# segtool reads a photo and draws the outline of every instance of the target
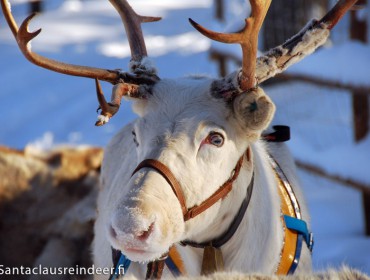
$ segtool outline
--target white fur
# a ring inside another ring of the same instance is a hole
[[[101,179],[102,188],[98,200],[98,218],[95,225],[94,256],[95,265],[101,267],[112,267],[111,254],[111,246],[124,252],[126,256],[135,261],[128,271],[140,279],[145,276],[146,265],[140,264],[160,257],[173,244],[185,239],[201,242],[214,238],[225,232],[238,210],[246,193],[254,169],[255,175],[254,188],[250,204],[239,228],[230,241],[222,247],[226,271],[273,274],[278,266],[283,240],[283,230],[280,217],[280,200],[273,171],[267,159],[267,150],[274,154],[293,184],[299,198],[304,218],[308,220],[308,214],[296,182],[293,161],[282,144],[267,145],[256,139],[254,129],[253,136],[237,117],[234,111],[238,109],[227,104],[222,100],[211,97],[209,90],[212,80],[208,78],[198,79],[189,79],[162,80],[155,86],[153,94],[148,100],[136,100],[134,107],[140,118],[125,126],[111,141],[105,151]],[[179,202],[166,180],[152,169],[144,168],[131,177],[131,174],[139,162],[148,158],[157,159],[169,167],[181,184],[188,208],[201,203],[214,193],[229,177],[239,158],[246,150],[248,146],[252,146],[253,156],[251,163],[245,160],[238,179],[234,182],[232,193],[200,215],[184,223]],[[188,275],[195,276],[200,274],[202,250],[190,247],[177,246],[185,263]],[[211,131],[221,132],[225,138],[224,146],[218,148],[209,144],[200,145]],[[304,249],[298,271],[310,271],[311,264],[308,250]],[[136,237],[150,228],[150,236],[142,241]],[[260,127],[261,132],[272,118],[272,110]],[[266,96],[260,106],[270,102]],[[136,135],[137,148],[133,138],[132,130]],[[249,111],[243,111],[243,116],[247,115]],[[116,235],[112,235],[112,227]]]
[[[108,123],[110,119],[108,116],[100,115],[98,115],[97,118],[97,120],[104,124]]]
[[[129,66],[129,68],[131,72],[135,72],[136,69],[139,69],[144,72],[151,75],[156,74],[158,72],[153,61],[149,58],[148,57],[144,57],[139,61],[133,61],[135,60],[130,61]]]

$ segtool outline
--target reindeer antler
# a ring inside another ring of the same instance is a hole
[[[118,12],[121,17],[123,23],[125,27],[126,32],[130,46],[132,60],[136,61],[140,61],[143,57],[147,56],[147,52],[141,27],[141,23],[148,22],[154,22],[162,19],[159,17],[153,17],[141,16],[135,13],[131,6],[129,5],[127,1],[117,0],[109,0]]]
[[[338,0],[336,4],[336,5],[318,22],[327,24],[328,26],[327,28],[330,30],[334,27],[345,14],[348,10],[353,9],[361,9],[364,7],[360,6],[356,6],[355,3],[359,0]]]
[[[283,44],[270,50],[264,55],[257,59],[256,74],[257,83],[259,84],[280,73],[284,72],[287,68],[301,60],[305,57],[310,54],[325,43],[330,34],[330,30],[334,27],[347,11],[351,9],[358,0],[339,0],[333,8],[320,20],[313,20],[308,24],[297,34]]]
[[[20,49],[26,58],[35,65],[60,73],[75,76],[91,78],[95,79],[97,88],[99,105],[102,110],[101,115],[105,116],[104,121],[97,122],[97,125],[102,125],[118,111],[121,99],[124,95],[128,95],[132,97],[142,97],[142,93],[139,94],[140,85],[152,85],[159,79],[155,74],[153,69],[146,69],[140,66],[141,61],[147,54],[143,34],[141,28],[141,23],[157,21],[162,18],[156,17],[146,17],[137,15],[125,0],[109,0],[120,15],[124,24],[130,45],[133,63],[131,68],[134,74],[123,73],[117,70],[112,70],[69,64],[50,59],[33,52],[29,43],[33,39],[41,32],[41,29],[30,33],[28,29],[30,21],[34,18],[36,14],[31,15],[25,19],[19,29],[10,10],[10,3],[6,0],[0,0],[2,9],[7,22],[17,42]],[[102,80],[115,84],[124,84],[124,87],[120,87],[120,91],[114,90],[111,103],[106,102],[100,87],[98,80]],[[135,73],[140,73],[136,76]]]
[[[97,126],[101,126],[108,122],[111,117],[118,111],[123,96],[128,96],[136,98],[146,98],[146,96],[141,89],[140,85],[152,85],[159,80],[153,69],[149,69],[141,63],[143,58],[147,56],[147,51],[141,27],[141,23],[159,21],[161,17],[151,17],[141,16],[136,13],[128,3],[126,0],[109,0],[118,12],[123,22],[130,46],[131,54],[131,58],[134,63],[131,64],[131,70],[137,75],[131,75],[127,73],[122,74],[121,77],[126,83],[121,83],[113,88],[111,102],[107,102],[101,89],[98,78],[96,81],[96,90],[99,103],[99,108],[101,112],[95,125]],[[126,82],[132,81],[132,83],[128,83]]]
[[[318,47],[324,44],[331,30],[341,18],[358,0],[339,0],[333,8],[320,20],[313,21],[300,32],[282,45],[272,49],[256,60],[258,37],[258,33],[262,24],[271,0],[250,0],[252,11],[251,17],[247,18],[245,27],[239,32],[229,34],[219,33],[206,29],[190,19],[191,24],[202,34],[211,39],[225,43],[238,43],[241,45],[243,54],[242,59],[242,68],[238,78],[238,84],[234,84],[234,78],[229,76],[221,80],[215,81],[210,88],[213,95],[231,100],[237,94],[255,87],[257,85],[283,71],[293,64],[299,61],[311,53]]]
[[[225,43],[236,43],[240,44],[243,52],[241,76],[240,77],[240,86],[241,90],[245,91],[256,86],[255,76],[256,62],[258,42],[258,34],[272,0],[250,0],[251,6],[251,16],[245,20],[245,26],[241,31],[229,34],[225,33],[218,33],[207,29],[198,24],[191,19],[189,19],[190,23],[201,33],[210,39]]]
[[[119,71],[114,71],[110,70],[64,63],[47,58],[32,52],[29,42],[33,39],[42,31],[40,29],[34,32],[29,32],[28,27],[30,22],[36,15],[35,13],[25,19],[19,29],[10,11],[10,5],[7,0],[1,0],[1,5],[4,15],[11,30],[17,42],[20,49],[26,58],[31,62],[39,66],[59,73],[82,77],[95,78],[113,83],[117,83],[119,79]]]

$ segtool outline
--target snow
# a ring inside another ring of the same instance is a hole
[[[104,127],[94,127],[98,105],[95,95],[95,86],[93,80],[62,75],[39,68],[28,62],[16,47],[14,38],[4,22],[4,18],[0,16],[0,101],[3,118],[0,134],[0,144],[22,149],[27,145],[40,149],[48,149],[57,144],[86,144],[104,146],[123,125],[135,118],[128,102],[123,102],[119,112]],[[302,161],[316,165],[331,173],[354,179],[370,185],[369,166],[370,137],[357,144],[353,141],[352,126],[351,95],[347,92],[299,83],[265,87],[277,105],[277,113],[273,124],[286,124],[292,127],[292,138],[289,145],[295,157]],[[46,12],[32,21],[30,29],[34,30],[42,27],[43,31],[33,42],[33,50],[45,56],[65,62],[111,69],[128,69],[130,53],[121,20],[108,1],[95,0],[83,1],[73,0],[65,1],[45,1]],[[314,270],[340,266],[344,263],[370,273],[370,239],[364,236],[363,210],[361,206],[361,193],[301,171],[300,176],[312,215],[312,225],[316,238],[314,253]],[[164,17],[160,22],[143,24],[149,54],[155,61],[160,76],[171,78],[192,74],[217,75],[217,66],[207,58],[211,42],[196,32],[187,21],[188,16],[212,30],[215,25],[211,0],[163,0],[157,1],[137,0],[131,2],[139,14]],[[291,72],[308,74],[352,84],[369,85],[370,46],[357,43],[346,42],[322,49],[291,68]],[[11,1],[12,9],[18,23],[27,15],[26,0]],[[240,7],[241,0],[232,0],[229,14],[244,13]],[[110,84],[102,84],[106,97],[110,96],[111,88]]]
[[[366,184],[370,186],[370,177],[368,173],[370,164],[370,159],[369,155],[370,147],[370,136],[356,144],[353,139],[351,94],[343,90],[333,92],[332,89],[295,82],[277,86],[265,88],[276,104],[277,108],[277,114],[274,120],[275,124],[289,124],[292,131],[292,138],[289,145],[296,159],[306,163],[318,166],[329,174],[336,175]],[[286,106],[286,104],[294,104],[294,106]]]
[[[340,267],[343,263],[369,273],[370,269],[370,243],[369,238],[363,235],[364,229],[363,220],[362,199],[360,193],[350,188],[343,187],[326,180],[301,171],[299,175],[305,187],[305,194],[307,198],[312,217],[312,229],[314,233],[315,243],[313,253],[313,264],[316,270],[323,270],[328,267]]]

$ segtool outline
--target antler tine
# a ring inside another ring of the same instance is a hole
[[[119,78],[119,72],[110,70],[64,63],[41,56],[31,51],[30,41],[36,37],[41,31],[40,29],[34,32],[29,32],[28,27],[30,22],[37,14],[32,14],[24,20],[19,29],[10,10],[10,3],[6,0],[1,0],[1,5],[4,15],[11,30],[18,43],[19,48],[27,59],[31,62],[39,66],[59,73],[82,77],[95,78],[113,83],[114,84],[118,82]]]
[[[120,107],[122,98],[125,96],[128,97],[140,99],[147,99],[150,92],[147,91],[148,88],[144,85],[145,86],[135,84],[127,83],[117,83],[113,88],[112,92],[111,101],[107,102],[105,98],[98,79],[95,79],[97,98],[99,103],[99,107],[97,111],[101,110],[100,114],[98,117],[98,121],[94,124],[97,126],[101,126],[107,123],[118,111]],[[149,83],[152,82],[148,80]]]
[[[349,10],[357,6],[353,6],[358,0],[339,0],[333,8],[320,20],[315,20],[311,22],[311,24],[306,26],[303,30],[280,46],[274,48],[267,52],[265,55],[258,58],[256,72],[257,82],[261,83],[278,74],[286,70],[287,68],[296,63],[311,53],[317,48],[325,43],[329,35],[330,31],[344,15]],[[308,40],[307,37],[315,37],[315,39]]]
[[[1,0],[1,5],[4,16],[15,38],[17,37],[18,30],[18,26],[13,17],[10,11],[10,3],[6,0]]]
[[[344,15],[348,10],[352,8],[356,8],[357,7],[353,5],[359,0],[339,0],[336,4],[320,21],[320,23],[324,23],[328,24],[328,29],[331,30]]]
[[[59,62],[42,56],[32,52],[30,42],[42,31],[40,29],[30,33],[28,29],[30,21],[37,15],[33,14],[25,19],[19,28],[18,27],[10,10],[10,3],[6,0],[0,0],[3,13],[20,49],[26,58],[35,65],[60,73],[70,75],[95,79],[97,95],[101,111],[96,125],[102,125],[109,121],[110,118],[117,113],[123,96],[128,96],[134,98],[147,98],[150,91],[150,86],[159,80],[155,73],[155,69],[148,64],[142,67],[141,60],[147,53],[141,28],[141,23],[157,21],[161,19],[157,17],[146,17],[137,15],[125,0],[109,0],[119,13],[124,24],[130,45],[132,60],[137,63],[131,65],[132,74],[126,72],[124,73],[117,70],[111,70],[70,64]],[[111,102],[106,101],[98,80],[110,82],[115,85],[112,94]],[[139,68],[142,72],[137,71]]]
[[[147,56],[147,52],[144,39],[143,34],[141,27],[141,23],[148,22],[152,22],[161,20],[161,17],[151,17],[141,16],[136,13],[128,3],[126,0],[109,0],[118,12],[121,18],[124,25],[130,46],[132,61],[141,61],[143,57]]]
[[[208,38],[224,43],[239,43],[241,46],[243,54],[241,75],[239,78],[241,91],[245,91],[254,87],[256,83],[255,74],[257,53],[258,41],[258,34],[272,0],[250,0],[252,13],[250,17],[245,20],[246,23],[244,27],[241,31],[234,33],[219,33],[207,29],[190,19],[189,20],[193,27]]]

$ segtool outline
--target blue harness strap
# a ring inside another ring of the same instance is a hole
[[[307,223],[303,220],[299,219],[286,215],[284,215],[285,224],[288,229],[293,230],[300,234],[304,239],[310,251],[312,252],[313,246],[314,245],[313,234],[308,230]]]
[[[115,265],[114,271],[112,275],[110,276],[109,280],[114,280],[118,279],[119,276],[123,276],[127,271],[131,263],[131,262],[124,254],[120,253],[120,256],[118,261]]]
[[[177,277],[181,276],[181,272],[176,265],[170,256],[165,260],[165,264],[166,264],[168,268],[175,277]]]
[[[296,245],[296,249],[293,261],[290,267],[288,273],[287,271],[287,275],[293,274],[297,268],[300,260],[302,248],[303,239],[302,235],[298,234],[297,239]]]

